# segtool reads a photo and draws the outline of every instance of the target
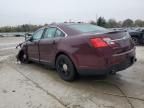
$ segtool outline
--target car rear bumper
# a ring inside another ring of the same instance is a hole
[[[116,64],[108,68],[104,69],[87,69],[89,68],[85,69],[78,69],[78,73],[81,75],[102,75],[112,73],[116,73],[116,72],[124,70],[131,66],[135,63],[137,59],[132,57],[131,59],[124,62],[122,62],[118,64]]]
[[[79,74],[82,75],[100,75],[112,73],[116,73],[116,72],[124,70],[133,65],[137,60],[135,56],[135,48],[131,50],[124,53],[118,54],[113,55],[112,57],[108,58],[108,63],[106,67],[104,64],[104,67],[99,69],[97,68],[92,67],[88,68],[85,68],[77,69]]]

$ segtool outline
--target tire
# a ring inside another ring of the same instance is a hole
[[[71,60],[65,55],[61,55],[57,57],[56,62],[56,69],[59,75],[63,80],[67,81],[71,81],[75,80],[76,76],[76,70]]]
[[[30,63],[29,62],[28,56],[25,52],[21,51],[18,56],[19,61],[24,64]]]
[[[139,42],[137,38],[133,37],[132,38],[132,39],[135,44],[135,45],[139,45]]]

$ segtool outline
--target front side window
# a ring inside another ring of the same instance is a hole
[[[56,30],[58,28],[50,27],[52,28],[47,28],[43,37],[44,38],[53,38],[55,36]]]
[[[37,40],[41,39],[42,35],[44,30],[43,29],[39,29],[41,30],[36,31],[33,36],[32,38],[33,40]]]

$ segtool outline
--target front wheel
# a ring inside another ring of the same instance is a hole
[[[22,63],[29,63],[28,56],[25,52],[21,51],[22,52],[19,52],[18,56],[18,60]]]
[[[76,71],[74,66],[72,62],[68,57],[64,55],[60,55],[60,57],[59,55],[56,61],[56,69],[61,78],[66,81],[73,81],[75,79],[76,75]]]

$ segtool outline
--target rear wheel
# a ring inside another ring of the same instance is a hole
[[[76,75],[76,71],[74,66],[72,62],[68,57],[64,55],[60,55],[60,57],[59,55],[56,61],[56,69],[61,78],[66,81],[73,81],[75,79]]]
[[[134,37],[132,37],[132,39],[136,46],[137,44],[138,46],[139,42],[138,39]]]

